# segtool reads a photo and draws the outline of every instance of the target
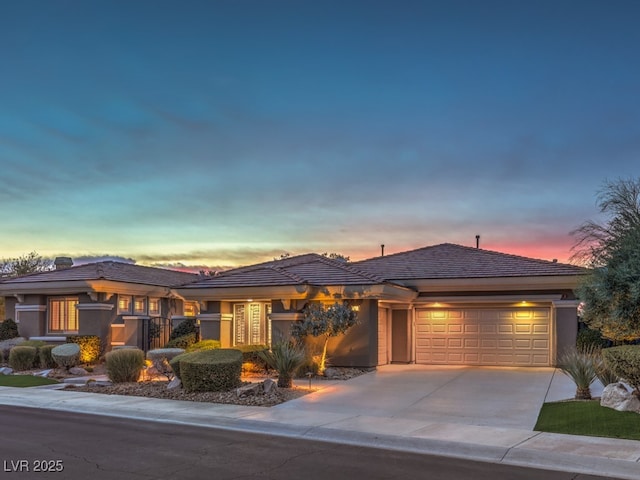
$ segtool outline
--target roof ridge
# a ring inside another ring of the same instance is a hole
[[[301,277],[291,272],[284,270],[281,266],[272,265],[270,266],[265,267],[273,270],[281,274],[290,278],[298,283],[305,283],[305,280]]]
[[[323,263],[332,265],[347,271],[351,273],[359,275],[373,281],[378,282],[384,282],[384,279],[376,275],[368,273],[356,268],[352,264],[329,258],[323,255],[318,255],[319,261]]]

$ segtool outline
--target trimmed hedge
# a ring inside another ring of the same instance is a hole
[[[108,376],[113,383],[118,383],[137,382],[145,365],[145,356],[143,351],[136,348],[130,349],[118,349],[107,353],[105,357],[105,363]]]
[[[179,361],[179,377],[186,392],[221,391],[231,390],[241,385],[242,353],[236,349],[214,349],[182,354],[174,359]]]
[[[630,385],[634,390],[635,395],[640,396],[640,345],[624,345],[601,350],[606,364],[614,373]]]
[[[24,346],[20,345],[12,348],[9,355],[9,364],[11,368],[17,371],[32,369],[37,357],[37,348],[33,346]]]
[[[38,340],[27,340],[19,344],[19,346],[28,346],[36,348],[36,355],[33,364],[31,368],[40,368],[40,358],[39,353],[41,348],[47,345],[46,341]]]
[[[269,352],[269,346],[265,345],[243,345],[234,347],[242,352],[243,359],[243,363],[251,363],[255,365],[258,370],[268,371],[269,365],[265,361],[263,356],[264,352]]]
[[[171,339],[165,346],[164,348],[176,348],[187,349],[192,345],[196,343],[196,333],[190,333],[188,334]]]
[[[56,368],[56,363],[52,355],[52,349],[57,346],[53,344],[46,344],[48,345],[41,346],[38,350],[39,363],[40,367],[45,369],[52,368]]]
[[[74,335],[70,336],[67,336],[67,343],[74,343],[79,345],[80,351],[79,362],[85,364],[92,364],[97,362],[102,352],[102,347],[100,337],[93,335]]]
[[[218,340],[214,340],[208,339],[206,340],[202,340],[191,345],[186,349],[187,354],[188,353],[199,351],[217,349],[221,348],[221,342]]]

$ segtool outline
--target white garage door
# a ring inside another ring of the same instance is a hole
[[[416,309],[416,363],[429,364],[527,366],[548,366],[550,362],[550,310],[546,308],[513,309],[509,308],[466,308],[462,309]]]

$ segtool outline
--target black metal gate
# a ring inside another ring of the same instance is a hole
[[[146,352],[153,349],[162,348],[168,343],[171,331],[171,319],[164,317],[153,317],[145,319],[142,323],[142,350]]]

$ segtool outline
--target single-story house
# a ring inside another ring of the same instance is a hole
[[[177,322],[190,315],[197,315],[198,302],[186,302],[170,287],[196,281],[200,276],[195,274],[142,266],[120,262],[109,261],[73,266],[70,259],[62,257],[56,259],[55,270],[8,279],[0,282],[0,295],[5,297],[5,316],[17,320],[20,336],[51,341],[64,341],[67,335],[97,335],[102,339],[104,347],[108,350],[113,346],[140,343],[143,321],[152,318],[170,319]]]
[[[330,359],[334,365],[368,367],[392,362],[430,364],[524,366],[550,366],[556,364],[559,353],[575,344],[578,322],[574,289],[587,270],[576,266],[450,244],[443,244],[351,263],[315,254],[301,255],[230,270],[206,277],[139,266],[106,262],[22,277],[0,283],[0,294],[7,299],[7,316],[15,310],[22,334],[40,336],[57,335],[75,327],[79,333],[99,334],[111,345],[136,341],[136,320],[157,313],[148,309],[151,304],[171,305],[160,312],[179,321],[189,315],[197,316],[202,338],[219,339],[223,346],[267,344],[281,337],[288,337],[290,324],[301,318],[304,307],[310,302],[348,302],[358,313],[359,323],[344,336],[330,341]],[[68,297],[76,300],[77,324],[69,323],[61,330],[58,320],[62,306],[70,317],[73,305],[66,305],[63,300]],[[99,269],[120,271],[117,277],[108,279],[95,275],[90,279],[79,273]],[[122,336],[115,337],[114,322],[126,325]],[[121,296],[125,310],[127,301],[132,302],[130,310],[120,311]],[[136,297],[141,307],[136,311]]]

